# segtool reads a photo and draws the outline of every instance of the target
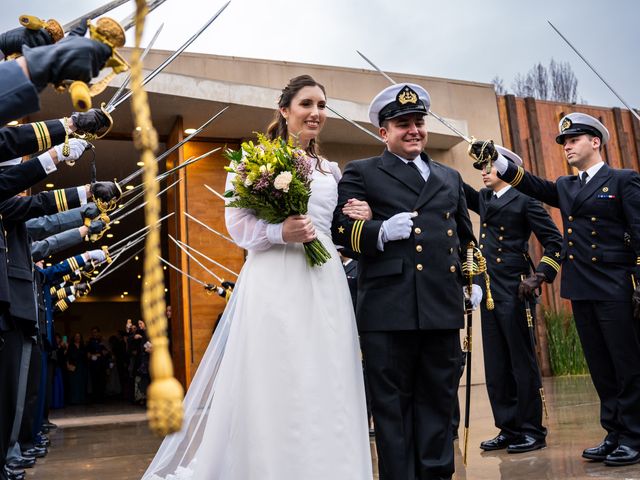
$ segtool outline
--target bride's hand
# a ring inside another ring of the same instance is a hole
[[[282,231],[282,238],[287,243],[304,243],[312,241],[316,238],[315,228],[309,217],[305,215],[295,215],[289,217],[284,221]]]
[[[370,220],[372,217],[372,212],[367,202],[353,198],[348,200],[346,204],[343,207],[342,212],[349,217],[354,220]]]

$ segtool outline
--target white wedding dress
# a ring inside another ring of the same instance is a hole
[[[327,174],[314,170],[308,215],[312,218],[319,238],[333,257],[321,267],[308,267],[302,244],[277,244],[282,227],[267,224],[243,209],[226,209],[227,228],[237,244],[250,251],[234,291],[185,398],[185,421],[182,431],[166,437],[142,480],[372,480],[372,471],[362,372],[355,320],[349,291],[342,265],[330,236],[332,214],[337,202],[337,181],[340,175],[337,165],[323,161],[324,170],[332,170]]]

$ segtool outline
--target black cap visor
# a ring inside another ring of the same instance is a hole
[[[592,135],[598,137],[602,142],[602,133],[596,129],[588,125],[580,124],[573,124],[572,126],[564,131],[556,137],[556,143],[560,144],[560,145],[564,144],[565,137],[573,136],[577,136],[587,134]]]

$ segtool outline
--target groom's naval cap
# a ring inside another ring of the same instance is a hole
[[[369,107],[369,119],[374,126],[379,127],[386,120],[392,119],[402,115],[413,113],[420,113],[427,116],[430,106],[430,97],[427,91],[419,85],[408,83],[391,85],[381,91],[372,101]]]
[[[602,146],[608,142],[610,136],[608,130],[602,123],[592,116],[582,113],[570,113],[562,118],[559,123],[559,128],[560,134],[556,136],[556,141],[559,145],[564,143],[565,137],[570,136],[575,136],[585,134],[589,134],[600,138]]]

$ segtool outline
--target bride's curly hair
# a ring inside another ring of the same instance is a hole
[[[280,112],[280,108],[287,108],[291,106],[292,100],[299,91],[305,87],[319,87],[326,97],[325,87],[316,81],[309,75],[301,75],[291,79],[286,87],[282,91],[281,95],[278,102],[278,108],[275,113],[273,120],[267,129],[267,136],[272,140],[278,137],[287,139],[289,135],[286,120]],[[315,139],[311,139],[306,150],[308,155],[319,160],[319,150],[318,143]]]

